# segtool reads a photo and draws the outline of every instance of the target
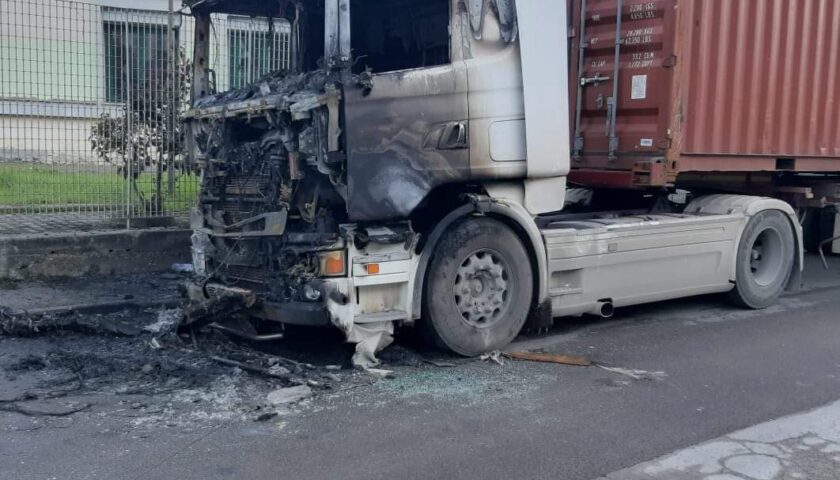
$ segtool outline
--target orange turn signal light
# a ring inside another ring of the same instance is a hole
[[[376,263],[366,264],[366,270],[369,276],[370,275],[376,275],[380,273],[380,265]]]
[[[320,276],[333,277],[344,276],[346,273],[346,260],[344,251],[335,251],[331,252],[327,252],[320,254]]]

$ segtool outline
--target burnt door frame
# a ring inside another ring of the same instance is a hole
[[[351,221],[369,221],[407,218],[432,190],[442,185],[466,181],[470,177],[468,80],[462,49],[459,5],[461,0],[450,0],[450,63],[446,65],[372,74],[370,86],[346,85],[344,119],[347,154],[348,194],[347,199],[348,213]]]

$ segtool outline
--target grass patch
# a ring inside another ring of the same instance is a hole
[[[71,210],[84,208],[99,209],[125,207],[126,203],[130,202],[136,214],[152,212],[152,201],[156,187],[154,173],[144,173],[137,179],[137,188],[145,201],[134,191],[130,183],[113,168],[106,166],[81,166],[74,170],[64,166],[27,165],[22,164],[2,164],[0,168],[0,206],[15,207],[50,207],[60,210],[64,208]],[[167,176],[164,172],[162,193],[164,213],[178,213],[187,211],[196,201],[198,188],[198,176],[190,174],[177,175],[174,190],[170,195],[167,188]]]

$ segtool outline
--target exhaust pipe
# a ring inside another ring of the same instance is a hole
[[[599,301],[590,313],[590,314],[602,317],[603,318],[613,318],[615,311],[612,301]]]

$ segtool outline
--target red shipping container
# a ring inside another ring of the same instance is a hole
[[[750,172],[840,172],[840,0],[570,0],[571,46],[572,92],[573,166],[572,181],[590,186],[639,187],[670,185],[694,179],[743,178]]]

